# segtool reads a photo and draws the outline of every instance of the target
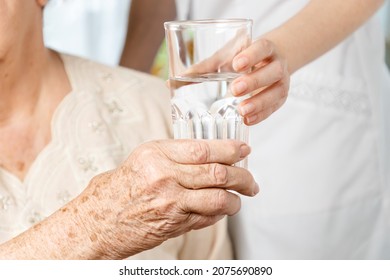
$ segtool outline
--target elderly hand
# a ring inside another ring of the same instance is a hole
[[[216,140],[212,141],[194,140],[169,140],[146,143],[138,147],[120,167],[112,171],[96,177],[82,194],[76,199],[75,204],[82,219],[82,223],[90,234],[90,239],[102,254],[101,258],[123,258],[156,246],[169,238],[175,237],[193,229],[199,229],[214,224],[225,215],[233,215],[240,209],[240,198],[229,190],[233,190],[245,195],[253,196],[259,191],[258,187],[250,173],[245,169],[231,166],[249,154],[250,148],[242,142]]]
[[[231,90],[234,96],[241,96],[249,94],[251,97],[240,103],[239,108],[240,113],[244,118],[246,124],[251,125],[256,124],[265,119],[282,106],[287,97],[289,86],[290,76],[285,59],[282,57],[274,43],[266,39],[259,39],[250,46],[237,55],[233,60],[233,67],[236,72],[252,71],[235,79],[231,85]]]

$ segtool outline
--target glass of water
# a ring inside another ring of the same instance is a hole
[[[238,53],[250,45],[252,39],[251,35],[252,21],[248,19],[223,19],[217,20],[172,21],[164,23],[169,61],[169,80],[171,92],[172,118],[174,135],[174,139],[234,139],[248,142],[248,127],[244,124],[243,119],[237,111],[237,105],[243,100],[232,95],[230,89],[230,85],[233,80],[244,73],[236,73],[232,67],[232,60]],[[246,159],[235,166],[246,167]]]

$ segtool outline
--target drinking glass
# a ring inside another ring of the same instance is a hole
[[[232,60],[238,53],[250,45],[252,39],[251,35],[252,21],[248,19],[212,19],[209,20],[173,21],[164,23],[169,61],[169,81],[171,93],[172,119],[174,135],[174,139],[234,139],[248,142],[248,127],[244,124],[243,119],[238,112],[237,105],[244,99],[235,97],[231,94],[230,85],[233,80],[244,73],[236,73],[232,67]],[[246,168],[246,159],[237,165]]]

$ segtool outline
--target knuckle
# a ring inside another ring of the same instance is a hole
[[[142,144],[135,149],[126,160],[123,165],[125,167],[135,172],[138,172],[142,173],[145,168],[146,163],[151,162],[153,162],[152,157],[153,159],[153,153],[149,144]]]
[[[228,200],[227,192],[225,190],[219,189],[218,188],[216,198],[214,201],[214,205],[217,210],[223,212],[228,206],[229,205]]]
[[[147,165],[144,170],[144,176],[145,180],[150,184],[147,185],[154,186],[165,186],[169,185],[172,179],[171,179],[167,173],[168,172],[165,172],[159,167],[155,165]]]
[[[153,155],[155,152],[155,148],[153,143],[143,143],[145,144],[141,144],[136,150],[136,153],[138,157],[142,158],[144,160],[150,157],[153,157]]]
[[[230,145],[226,147],[226,150],[228,153],[229,158],[234,159],[239,159],[240,157],[240,146],[236,145],[236,142],[230,141]]]
[[[253,89],[251,90],[261,89],[259,88],[263,87],[261,79],[258,77],[253,77],[252,82]]]
[[[156,157],[156,153],[159,153],[160,151],[157,143],[145,143],[138,147],[135,157],[132,160],[132,170],[137,174],[143,177],[148,184],[152,186],[159,185],[164,185],[171,180],[172,174],[172,168],[168,169],[166,165],[161,163],[161,157]]]
[[[282,80],[284,78],[285,74],[285,64],[280,60],[276,60],[274,63],[274,70],[275,76],[277,80]]]
[[[194,162],[201,163],[208,162],[210,158],[210,148],[205,142],[199,141],[195,141],[189,148],[189,153],[190,157]]]
[[[265,50],[265,51],[268,55],[269,57],[273,52],[273,43],[270,41],[266,39],[260,39],[259,42],[261,48]]]
[[[228,140],[225,146],[224,147],[224,152],[228,158],[232,160],[237,159],[240,157],[240,153],[239,146],[237,146],[237,143],[233,140]]]
[[[212,177],[214,181],[216,186],[226,185],[224,184],[226,184],[228,180],[228,176],[227,169],[225,166],[218,164],[214,163],[216,164],[210,164],[210,172]]]

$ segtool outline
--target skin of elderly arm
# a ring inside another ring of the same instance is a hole
[[[125,43],[120,62],[120,65],[145,72],[150,72],[154,59],[164,37],[164,29],[162,23],[165,21],[173,20],[176,16],[176,11],[175,0],[133,0],[131,3],[130,13],[128,23],[128,29]]]
[[[26,259],[30,260],[35,259],[96,259],[103,258],[97,246],[94,246],[86,228],[85,221],[80,221],[74,213],[80,211],[77,201],[72,201],[70,204],[62,208],[46,219],[16,237],[1,245],[0,246],[0,259]]]
[[[181,235],[191,230],[203,228],[214,224],[226,215],[234,215],[240,208],[240,198],[229,190],[233,190],[247,196],[253,196],[259,192],[259,188],[248,170],[231,165],[247,157],[251,150],[245,143],[234,141],[213,140],[207,141],[183,140],[166,140],[145,143],[136,148],[120,167],[94,177],[86,189],[77,197],[43,221],[23,233],[0,246],[0,259],[122,259],[157,246],[168,239]]]
[[[384,0],[345,0],[341,1],[337,0],[312,0],[300,12],[278,28],[263,36],[274,43],[287,61],[289,72],[293,73],[301,67],[310,62],[335,46],[352,33],[379,9]]]

